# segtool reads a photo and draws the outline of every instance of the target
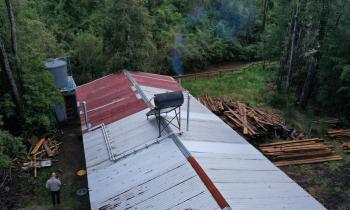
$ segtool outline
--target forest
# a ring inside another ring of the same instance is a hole
[[[279,93],[274,99],[276,103],[280,103],[284,97],[291,98],[300,109],[312,109],[319,115],[339,117],[345,121],[350,119],[350,1],[346,0],[184,0],[88,0],[81,1],[68,0],[0,0],[0,170],[10,167],[12,157],[25,153],[28,139],[32,134],[41,134],[54,128],[53,105],[57,103],[63,103],[63,99],[54,86],[52,77],[45,68],[44,63],[48,58],[63,57],[69,62],[69,70],[78,85],[88,82],[105,75],[125,69],[172,75],[179,75],[204,71],[211,65],[230,62],[242,62],[247,63],[257,61],[274,63],[276,71],[273,81]]]

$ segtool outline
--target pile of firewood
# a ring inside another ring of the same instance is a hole
[[[213,112],[221,117],[229,126],[238,131],[242,133],[247,137],[252,138],[265,135],[274,135],[278,133],[281,134],[288,135],[289,131],[285,123],[278,115],[269,113],[256,108],[254,108],[244,103],[230,99],[220,98],[215,98],[207,96],[203,96],[198,98],[200,102],[208,108]]]
[[[48,167],[52,165],[52,158],[56,156],[59,152],[59,148],[62,143],[57,140],[55,136],[45,136],[39,139],[39,140],[35,138],[32,138],[32,145],[30,149],[29,150],[28,156],[29,162],[27,162],[23,163],[23,169],[33,168],[34,177],[38,176],[37,175],[37,168],[46,167]]]
[[[329,129],[327,132],[327,133],[330,138],[342,140],[350,140],[350,129]]]
[[[329,161],[342,160],[342,156],[336,155],[333,146],[328,145],[324,144],[322,139],[315,138],[313,139],[296,140],[286,141],[281,141],[272,143],[264,144],[259,145],[260,150],[268,157],[273,161],[276,166],[298,165],[301,164],[317,163]]]

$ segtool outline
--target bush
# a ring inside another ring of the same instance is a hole
[[[287,120],[293,124],[296,128],[300,127],[299,124],[294,121],[298,119],[296,117],[297,105],[296,98],[287,94],[286,95],[278,93],[279,92],[275,92],[269,97],[268,98],[268,104],[274,108],[282,111],[283,113],[283,118]]]
[[[25,150],[25,148],[22,142],[22,138],[12,136],[9,132],[2,130],[0,130],[0,170],[6,168],[10,167],[11,163],[11,159],[18,155],[23,154],[24,154]]]
[[[268,102],[269,104],[270,105],[275,108],[280,109],[285,108],[287,105],[287,101],[286,97],[280,94],[276,93],[272,95]]]

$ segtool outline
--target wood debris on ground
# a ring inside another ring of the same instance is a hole
[[[327,132],[328,136],[333,139],[346,140],[344,141],[350,140],[350,129],[329,129]]]
[[[23,163],[23,167],[21,168],[25,169],[32,168],[33,170],[34,177],[38,176],[37,175],[37,168],[48,167],[52,165],[52,158],[56,156],[59,152],[60,146],[62,143],[58,141],[56,136],[51,135],[46,135],[39,139],[39,140],[35,137],[31,138],[32,145],[30,149],[29,148],[28,158],[29,162],[27,162]]]
[[[276,166],[284,166],[317,163],[331,161],[342,160],[342,157],[335,154],[334,146],[326,145],[322,139],[315,138],[311,139],[307,139],[302,133],[298,134],[295,129],[288,129],[285,122],[276,114],[272,114],[256,108],[253,108],[247,104],[231,99],[206,96],[202,96],[198,98],[200,102],[213,112],[218,115],[231,127],[235,130],[241,133],[246,137],[253,139],[260,137],[273,136],[277,136],[292,139],[287,141],[279,141],[272,143],[264,144],[260,144],[259,148],[267,157],[273,161]],[[333,135],[337,137],[342,136],[350,135],[350,130],[334,130],[335,132],[329,132],[329,135]],[[338,121],[336,120],[330,120],[326,122],[337,125]]]
[[[236,130],[240,132],[247,137],[251,138],[255,138],[259,136],[274,135],[281,135],[288,136],[290,131],[286,126],[285,122],[281,119],[278,115],[266,112],[262,110],[252,107],[247,104],[232,99],[209,97],[211,96],[203,96],[198,98],[200,102],[216,114],[220,116],[229,126]]]
[[[334,147],[329,145],[325,144],[322,139],[314,138],[312,139],[295,140],[287,141],[280,141],[272,143],[264,144],[259,144],[259,149],[268,157],[273,161],[276,166],[280,166],[297,165],[303,164],[318,163],[330,161],[342,160],[341,156],[335,154]]]

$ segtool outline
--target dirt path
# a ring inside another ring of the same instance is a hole
[[[209,66],[207,70],[197,73],[191,73],[183,75],[175,76],[173,77],[176,79],[187,79],[194,78],[194,79],[198,78],[215,76],[219,75],[220,76],[227,73],[234,71],[243,69],[248,67],[252,65],[260,63],[259,61],[257,62],[252,62],[248,63],[236,62],[220,64],[213,65]]]
[[[231,63],[226,63],[210,65],[206,71],[203,72],[207,72],[214,71],[223,70],[230,70],[239,68],[249,63],[245,62],[229,62]]]

